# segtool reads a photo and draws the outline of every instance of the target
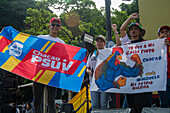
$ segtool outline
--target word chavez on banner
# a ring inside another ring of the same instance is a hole
[[[164,43],[164,39],[160,39],[158,40],[154,40],[131,44],[113,48],[109,48],[99,51],[99,55],[97,59],[97,63],[95,71],[95,74],[92,81],[91,88],[92,91],[101,91],[117,93],[137,93],[146,92],[159,91],[163,91],[166,89],[167,67],[167,52],[166,47]]]
[[[84,75],[86,66],[86,49],[56,42],[51,41],[22,33],[9,26],[10,27],[5,27],[0,34],[0,45],[1,43],[0,50],[0,68],[5,69],[3,70],[9,71],[16,74],[28,79],[31,80],[44,84],[55,87],[61,88],[78,92],[80,90]]]

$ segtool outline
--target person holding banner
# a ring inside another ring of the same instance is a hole
[[[97,61],[98,51],[105,48],[106,43],[106,39],[103,35],[99,35],[95,40],[96,40],[96,43],[97,51],[92,52],[94,53],[89,54],[89,55],[86,66],[87,68],[86,67],[86,72],[89,74],[90,78],[90,85],[93,77],[93,73],[95,69],[96,63]],[[97,109],[95,108],[100,109],[98,108],[102,109],[106,109],[107,108],[108,98],[108,96],[109,98],[108,93],[104,92],[91,91],[90,93],[91,93],[92,109]]]
[[[51,32],[47,35],[38,35],[37,37],[53,41],[61,43],[65,43],[64,41],[59,38],[58,37],[57,35],[59,31],[61,28],[61,20],[59,18],[55,17],[53,17],[50,21],[49,27],[50,31]],[[43,92],[45,85],[35,82],[33,84],[33,93],[34,105],[35,113],[42,113],[42,109],[43,97]],[[48,91],[48,100],[47,98],[48,104],[48,112],[51,113],[56,113],[55,99],[56,95],[56,89],[55,87],[47,86],[46,87]]]
[[[136,43],[140,42],[145,41],[142,37],[144,36],[145,32],[145,31],[139,23],[131,23],[130,26],[129,24],[130,22],[130,21],[139,17],[140,16],[136,13],[133,13],[123,24],[120,29],[121,37],[123,38],[120,38],[121,41],[123,45],[125,44]],[[144,106],[145,107],[151,107],[152,101],[152,92],[144,92],[144,93],[128,94],[126,94],[127,100],[129,106],[132,110],[132,112],[137,113],[141,113]],[[128,27],[128,29],[127,33],[125,32],[127,27]],[[128,36],[132,37],[131,38],[131,40],[130,40]],[[127,26],[129,25],[129,27]]]
[[[168,38],[165,40],[165,44],[167,45],[167,58],[168,62],[167,73],[167,82],[166,91],[158,91],[158,93],[160,101],[160,107],[166,108],[170,107],[170,54],[169,50],[170,46],[169,47],[170,35],[170,27],[166,25],[161,27],[158,29],[158,37],[159,37],[158,39],[164,38]]]
[[[170,27],[166,25],[165,26],[161,26],[158,30],[158,39],[165,38],[170,36]]]

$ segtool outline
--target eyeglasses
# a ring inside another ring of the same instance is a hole
[[[51,25],[50,23],[50,26],[55,27],[55,26],[60,27],[61,25],[60,24],[56,24],[52,23]]]

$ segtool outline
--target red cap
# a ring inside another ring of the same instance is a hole
[[[158,29],[158,35],[162,29],[165,29],[170,30],[170,27],[166,25],[161,27]]]
[[[61,25],[61,20],[59,18],[55,17],[54,17],[50,20],[50,24],[54,21],[58,21]]]

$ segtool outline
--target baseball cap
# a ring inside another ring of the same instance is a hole
[[[143,37],[145,35],[145,31],[142,27],[142,25],[136,22],[134,22],[129,25],[129,30],[130,32],[130,28],[133,26],[138,26],[141,31],[142,31],[140,37]]]
[[[96,42],[99,38],[102,39],[106,44],[106,37],[102,35],[98,35],[100,36],[96,37],[95,41],[96,39]]]
[[[161,27],[158,29],[158,35],[162,29],[165,29],[170,30],[170,27],[166,25]]]
[[[61,25],[61,20],[59,18],[55,17],[54,17],[50,20],[50,24],[54,21],[58,21]]]

